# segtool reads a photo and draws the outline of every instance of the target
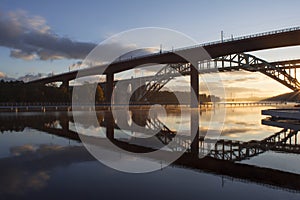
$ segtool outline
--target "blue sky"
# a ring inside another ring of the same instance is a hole
[[[220,39],[220,30],[224,31],[225,37],[238,36],[296,26],[300,26],[300,1],[296,0],[263,0],[242,1],[230,0],[226,1],[222,0],[168,1],[121,1],[111,0],[105,1],[97,0],[73,1],[69,0],[61,1],[56,0],[48,1],[28,0],[24,1],[16,0],[2,0],[0,3],[0,19],[10,17],[9,13],[23,13],[21,17],[36,18],[43,19],[43,26],[47,26],[52,33],[59,37],[63,37],[77,42],[98,43],[112,35],[129,29],[143,27],[160,27],[173,29],[184,33],[190,36],[200,43],[218,40]],[[37,57],[31,60],[12,57],[11,52],[14,48],[3,45],[0,48],[0,72],[6,74],[6,76],[16,78],[27,74],[48,73],[60,73],[68,70],[68,66],[81,59],[66,58],[41,60]],[[265,56],[269,59],[277,59],[268,52],[262,52],[261,55]],[[284,89],[278,86],[283,91]]]

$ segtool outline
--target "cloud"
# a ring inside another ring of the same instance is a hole
[[[5,78],[6,76],[6,74],[2,72],[0,72],[0,78]]]
[[[256,93],[262,92],[262,90],[258,88],[254,88],[240,87],[225,87],[226,92],[229,93],[239,93],[254,92],[258,92]]]
[[[71,64],[68,68],[70,69],[68,70],[80,69],[80,68],[85,66],[85,63],[84,65],[82,61],[78,61],[78,62]]]
[[[17,49],[13,49],[12,51],[11,49],[10,55],[11,57],[18,58],[25,60],[32,60],[37,57],[36,56],[36,55],[31,53],[25,52],[21,50]]]
[[[5,73],[0,71],[0,80],[9,81],[14,81],[15,79],[7,76]]]
[[[83,59],[96,45],[92,43],[74,41],[66,37],[61,37],[54,33],[51,29],[47,24],[45,19],[39,16],[30,16],[27,12],[22,10],[11,12],[4,12],[0,11],[0,46],[9,47],[11,50],[10,56],[16,58],[27,60],[31,60],[36,58],[41,60],[60,59],[66,58],[71,59]]]
[[[231,83],[237,84],[238,82],[242,82],[257,81],[261,79],[258,77],[253,77],[247,76],[249,77],[244,77],[240,78],[232,76],[231,78],[233,79],[222,80],[223,84],[233,84]]]
[[[20,81],[27,82],[42,78],[49,77],[53,75],[52,73],[47,74],[43,73],[40,73],[36,74],[27,74],[18,78],[17,80]]]
[[[127,45],[129,46],[125,49],[131,50],[131,51],[128,52],[121,56],[120,57],[121,60],[126,59],[134,58],[135,57],[144,56],[151,53],[158,52],[158,49],[154,48],[137,49],[134,48],[136,48],[133,44],[131,45]],[[131,49],[135,49],[133,50]]]
[[[93,43],[74,41],[67,37],[63,37],[56,35],[47,24],[45,19],[40,16],[31,16],[26,11],[22,10],[11,12],[4,12],[0,10],[0,45],[11,49],[10,56],[16,58],[27,60],[39,59],[42,60],[67,59],[84,59],[97,45]],[[134,44],[124,46],[118,42],[110,42],[112,43],[102,44],[106,52],[115,51],[120,48],[125,49],[131,52],[122,56],[120,59],[126,59],[151,53],[155,51],[154,49],[139,50],[133,51],[136,47]]]

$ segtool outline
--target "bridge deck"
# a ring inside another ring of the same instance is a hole
[[[227,40],[222,42],[218,42],[208,43],[200,45],[177,50],[173,52],[165,52],[153,54],[148,55],[120,61],[114,62],[106,69],[105,73],[116,73],[128,70],[140,66],[150,63],[168,64],[173,63],[186,63],[187,61],[177,54],[190,55],[196,55],[200,52],[203,52],[203,47],[207,51],[211,58],[216,58],[218,57],[236,53],[240,53],[274,48],[300,45],[300,28],[292,28],[290,29],[286,29],[253,35],[246,36],[238,38],[231,40]],[[40,83],[44,84],[52,82],[68,81],[75,79],[79,71],[77,70],[75,71],[67,72],[65,73],[33,81],[32,82]],[[102,65],[91,68],[85,69],[80,70],[81,76],[89,76],[99,74],[99,68],[106,68],[106,66]]]

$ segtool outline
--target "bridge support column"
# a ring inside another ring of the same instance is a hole
[[[105,95],[105,99],[107,104],[110,105],[112,104],[112,96],[114,85],[113,87],[114,79],[114,74],[112,73],[108,73],[110,74],[106,74],[106,82]]]
[[[191,140],[192,138],[191,145],[191,151],[192,155],[198,156],[199,152],[199,115],[198,111],[192,110],[191,113]]]
[[[69,80],[64,80],[62,83],[61,87],[68,89],[66,90],[69,91]]]
[[[69,131],[69,120],[68,116],[62,116],[64,117],[60,120],[60,124],[64,132],[68,133]]]
[[[190,107],[193,108],[198,108],[199,102],[199,76],[197,68],[191,65],[190,77],[191,91],[191,102]],[[196,94],[196,98],[195,96]]]
[[[67,98],[66,101],[66,102],[70,102],[68,101],[72,100],[71,97],[69,85],[69,80],[64,80],[61,85],[60,87],[61,87],[64,93],[66,93]]]
[[[114,120],[113,116],[111,112],[106,112],[105,114],[104,121],[106,128],[106,137],[111,141],[115,140],[114,139]]]

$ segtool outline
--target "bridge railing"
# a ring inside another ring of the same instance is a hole
[[[181,48],[174,50],[175,52],[178,51],[184,50],[192,48],[195,48],[203,46],[208,46],[223,43],[234,41],[237,41],[252,38],[264,36],[276,34],[288,32],[300,30],[300,27],[291,27],[293,28],[288,28],[277,30],[265,32],[255,34],[251,34],[249,35],[236,37],[227,39],[221,40],[205,43],[200,44],[198,45]]]
[[[33,106],[69,106],[72,104],[69,102],[0,102],[0,107],[15,107],[30,106],[28,107]]]
[[[133,57],[121,59],[116,60],[114,63],[123,62],[124,62],[137,59],[144,58],[152,56],[157,55],[164,53],[168,53],[173,52],[185,50],[199,47],[203,47],[227,42],[236,41],[252,38],[264,36],[276,34],[288,32],[300,30],[300,27],[291,27],[293,28],[288,28],[277,30],[264,32],[260,33],[237,37],[227,39],[204,43],[197,45],[179,48],[154,53],[140,56]]]

